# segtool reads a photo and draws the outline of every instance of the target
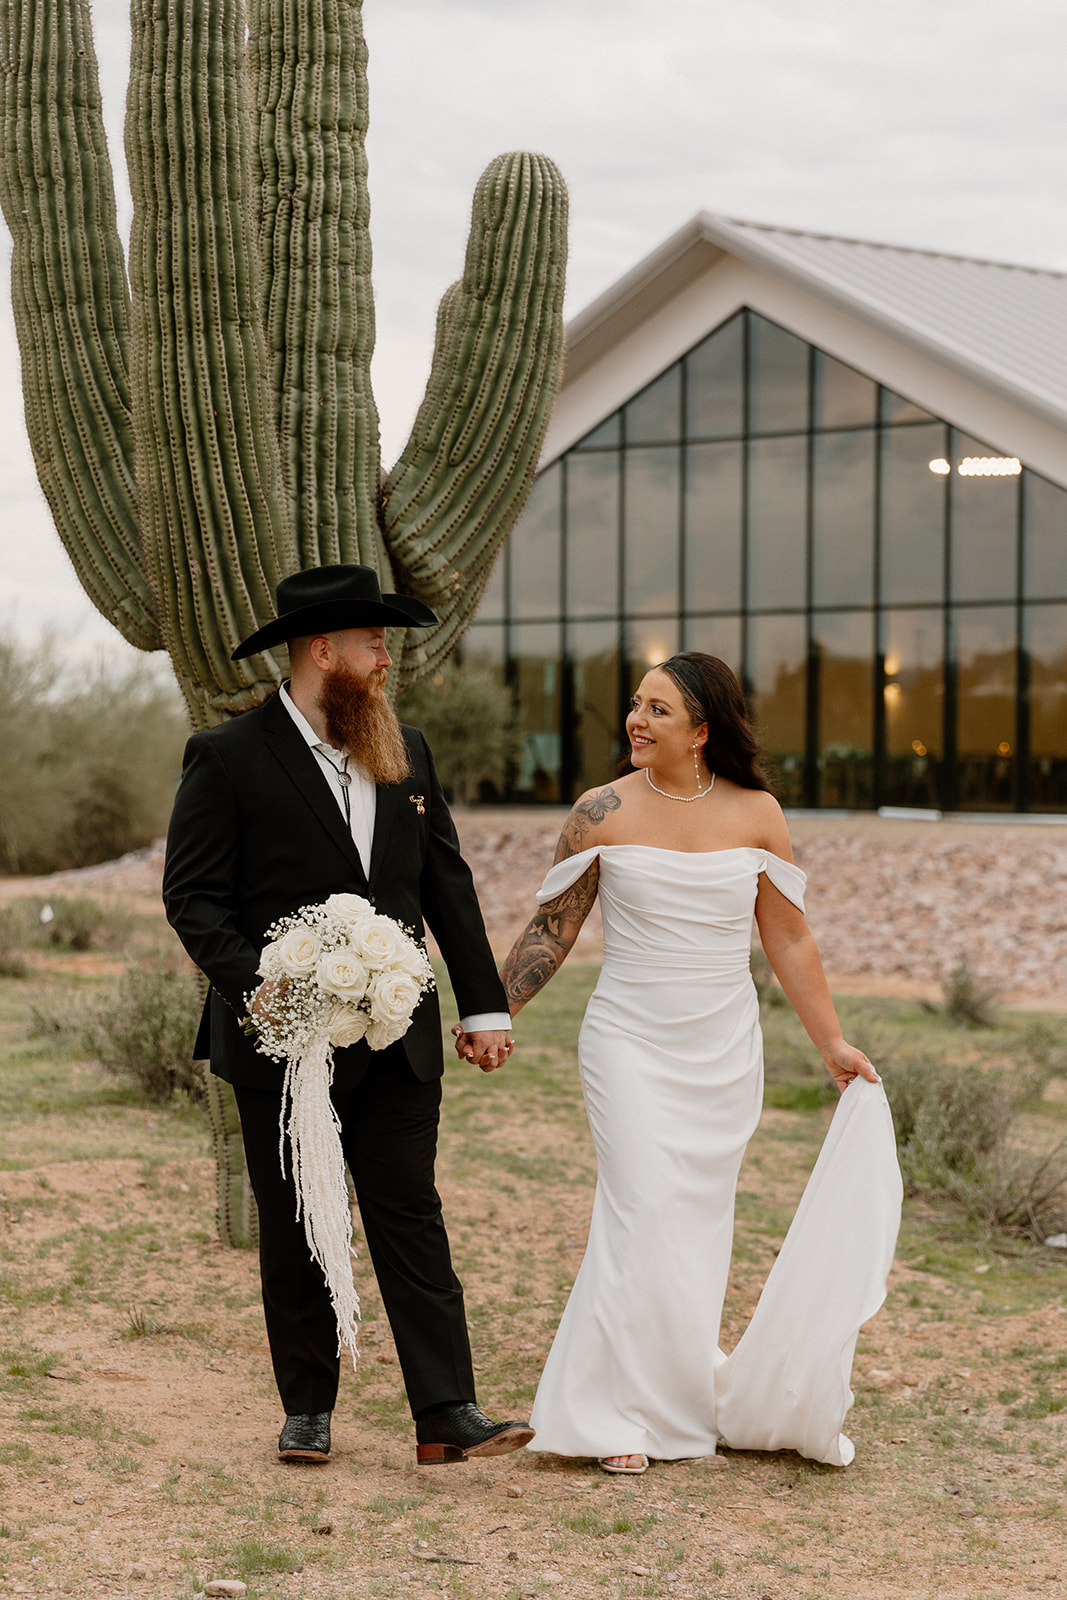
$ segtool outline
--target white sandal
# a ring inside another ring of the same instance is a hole
[[[608,1456],[598,1459],[598,1463],[602,1470],[608,1473],[623,1475],[639,1475],[648,1471],[649,1463],[648,1457],[640,1452],[622,1455]],[[629,1463],[639,1463],[635,1465]]]

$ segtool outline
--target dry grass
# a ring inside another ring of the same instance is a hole
[[[0,1205],[0,1592],[190,1598],[206,1577],[244,1577],[251,1596],[372,1597],[678,1596],[680,1600],[731,1600],[1062,1595],[1066,1475],[1063,1253],[998,1241],[956,1212],[910,1209],[887,1307],[863,1333],[856,1362],[855,1465],[841,1472],[784,1455],[725,1454],[714,1461],[658,1465],[639,1481],[608,1480],[590,1464],[531,1457],[417,1472],[393,1346],[365,1262],[360,1265],[366,1315],[361,1373],[344,1375],[333,1462],[321,1469],[282,1468],[272,1454],[280,1415],[270,1375],[252,1257],[218,1248],[212,1233],[213,1186],[205,1132],[194,1110],[148,1111],[92,1065],[58,1058],[46,1041],[25,1039],[26,981],[0,984]],[[458,1069],[449,1075],[440,1173],[455,1255],[466,1286],[483,1403],[498,1414],[520,1414],[529,1398],[581,1253],[591,1197],[592,1163],[574,1071],[572,1038],[591,975],[575,969],[524,1016],[517,1061],[491,1078]],[[743,1171],[724,1342],[743,1326],[817,1150],[828,1112],[770,1108]]]

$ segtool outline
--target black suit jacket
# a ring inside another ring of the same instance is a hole
[[[413,769],[409,780],[377,789],[374,837],[368,878],[330,785],[282,701],[277,699],[190,739],[169,830],[163,888],[167,916],[189,954],[212,984],[195,1052],[222,1078],[248,1087],[281,1088],[284,1068],[259,1052],[240,1027],[250,993],[260,984],[257,968],[269,924],[335,892],[356,892],[421,936],[427,924],[439,943],[462,1015],[508,1010],[471,879],[424,737],[412,727],[402,729]],[[425,1081],[443,1073],[440,1012],[435,990],[423,996],[402,1044],[415,1075]],[[357,1082],[370,1060],[369,1046],[364,1043],[335,1052],[335,1082]]]

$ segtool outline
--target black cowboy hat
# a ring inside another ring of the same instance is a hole
[[[428,627],[439,621],[434,612],[417,599],[394,594],[382,595],[377,574],[370,568],[353,564],[323,566],[295,573],[279,582],[276,594],[277,617],[234,648],[231,659],[238,660],[294,638],[360,627]]]

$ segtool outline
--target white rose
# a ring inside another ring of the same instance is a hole
[[[432,968],[423,948],[408,937],[392,965],[393,969],[403,972],[421,983],[432,977]]]
[[[369,966],[376,969],[391,967],[397,963],[408,940],[400,927],[390,918],[380,915],[375,915],[353,930],[352,941],[360,957]]]
[[[347,945],[338,949],[325,952],[320,958],[315,969],[318,986],[322,991],[350,1004],[356,1004],[362,999],[366,991],[368,974],[365,966],[354,949]]]
[[[381,1023],[372,1021],[365,1036],[370,1049],[374,1051],[380,1051],[399,1041],[407,1030],[407,1022],[392,1024]]]
[[[257,974],[264,979],[273,978],[280,976],[283,970],[279,956],[279,941],[272,941],[264,947],[257,970]]]
[[[380,974],[372,978],[367,990],[373,1022],[388,1028],[402,1026],[402,1032],[406,1030],[421,993],[421,988],[416,980],[403,971],[391,970]]]
[[[367,1014],[351,1005],[338,1002],[333,1006],[328,1022],[328,1035],[330,1044],[339,1048],[351,1046],[360,1041],[367,1032],[371,1020]]]
[[[302,924],[289,930],[276,944],[278,966],[291,978],[301,978],[309,976],[314,972],[321,952],[321,941],[315,932]]]
[[[374,915],[373,907],[369,901],[358,895],[347,893],[337,893],[330,896],[325,903],[325,909],[339,921],[347,926],[356,927]]]

